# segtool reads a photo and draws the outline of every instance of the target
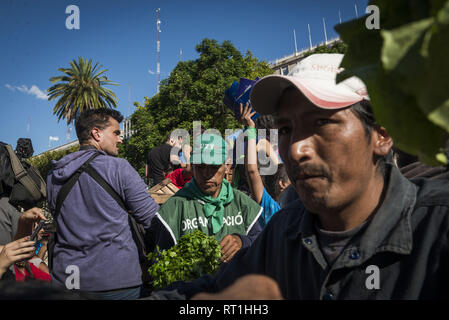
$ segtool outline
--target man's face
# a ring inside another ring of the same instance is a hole
[[[119,145],[122,143],[122,139],[120,137],[120,129],[118,121],[111,117],[109,119],[109,125],[103,130],[98,130],[99,139],[98,143],[101,150],[112,156],[118,156],[119,151],[118,150]]]
[[[315,213],[324,213],[331,212],[336,209],[341,209],[360,198],[362,193],[372,181],[376,171],[373,161],[373,144],[367,139],[362,123],[350,109],[330,110],[321,109],[315,106],[296,90],[287,90],[280,100],[279,111],[277,119],[280,155],[284,162],[291,181],[307,209]]]
[[[198,186],[200,190],[204,193],[213,197],[217,197],[219,194],[221,185],[227,170],[227,164],[217,165],[193,164],[192,167],[193,175]]]

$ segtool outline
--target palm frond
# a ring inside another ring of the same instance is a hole
[[[73,60],[69,62],[71,68],[57,68],[63,75],[51,77],[50,82],[54,85],[47,89],[48,96],[48,100],[55,100],[59,98],[53,109],[53,113],[58,117],[58,121],[65,118],[68,124],[74,120],[77,114],[88,109],[103,108],[116,108],[118,103],[117,98],[113,91],[103,87],[107,85],[119,86],[119,84],[115,83],[107,78],[104,74],[108,69],[102,69],[103,66],[97,62],[93,67],[91,58],[88,60],[78,56],[78,60]]]

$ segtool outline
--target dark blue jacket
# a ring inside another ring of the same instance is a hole
[[[198,292],[215,292],[220,291],[245,274],[255,273],[268,275],[277,281],[285,299],[449,299],[449,181],[419,179],[410,181],[403,177],[396,167],[388,165],[386,182],[388,183],[384,200],[367,227],[351,239],[348,245],[332,265],[328,265],[318,244],[314,226],[316,216],[304,209],[299,201],[290,204],[273,217],[251,247],[238,253],[229,264],[223,266],[214,278],[204,277],[187,284],[176,284],[178,292],[188,297]],[[376,282],[373,277],[377,277],[378,285],[373,286]]]

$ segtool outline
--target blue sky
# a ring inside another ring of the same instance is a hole
[[[339,10],[343,22],[355,18],[355,4],[360,17],[364,13],[368,0],[250,0],[246,1],[198,0],[127,0],[28,0],[0,0],[0,141],[16,146],[17,139],[21,137],[32,138],[35,155],[67,142],[67,126],[64,120],[58,121],[52,111],[56,102],[46,100],[46,91],[51,85],[49,79],[60,74],[58,67],[69,67],[69,61],[80,56],[92,59],[93,63],[99,62],[107,72],[107,78],[121,85],[117,87],[110,86],[118,98],[118,110],[126,116],[134,111],[133,101],[143,102],[145,96],[152,97],[157,91],[156,9],[161,8],[161,79],[166,78],[179,61],[182,48],[182,60],[190,60],[199,58],[194,47],[206,37],[220,41],[229,40],[244,54],[248,49],[258,58],[269,62],[293,53],[295,49],[293,33],[295,28],[298,50],[309,46],[307,24],[310,24],[312,40],[314,44],[324,41],[323,18],[326,22],[328,40],[337,37],[333,26],[339,23]],[[80,30],[67,30],[65,8],[70,5],[77,5],[80,11]],[[72,127],[69,142],[76,139],[75,131]]]

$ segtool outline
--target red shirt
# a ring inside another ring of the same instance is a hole
[[[182,188],[183,188],[186,183],[190,181],[192,177],[186,180],[184,179],[183,174],[184,168],[180,168],[175,170],[166,176],[166,178],[170,179],[174,185],[181,189]]]
[[[36,279],[47,282],[51,282],[51,278],[50,274],[47,273],[34,266],[32,263],[26,262],[28,263],[35,278]],[[25,275],[21,273],[15,265],[14,264],[15,271],[15,275],[16,281],[20,282],[24,282],[26,279],[30,277],[30,276],[27,270],[24,270]]]

